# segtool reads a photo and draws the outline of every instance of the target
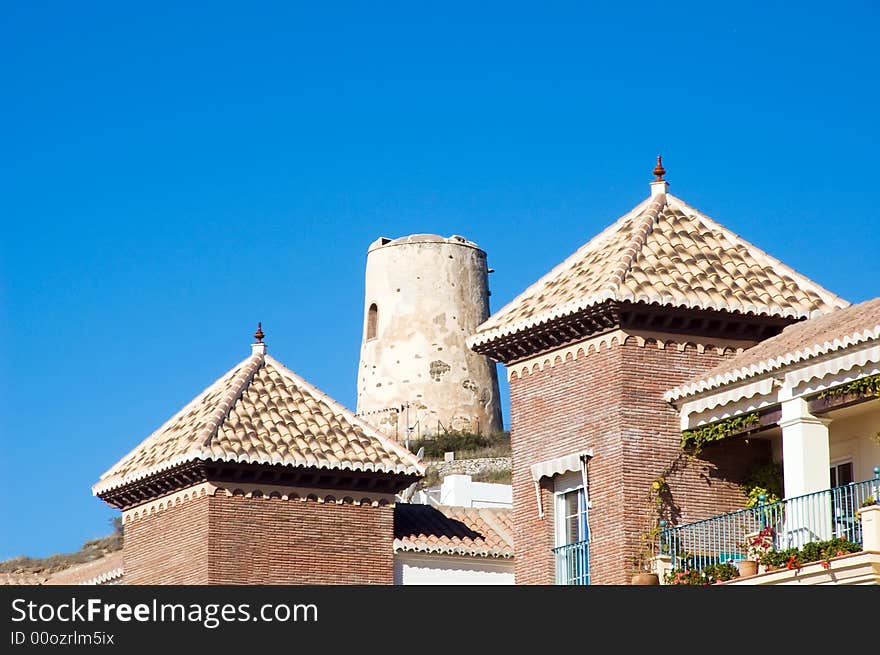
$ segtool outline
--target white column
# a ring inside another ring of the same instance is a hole
[[[809,413],[806,401],[799,397],[781,402],[782,415],[779,424],[782,429],[784,480],[784,490],[786,498],[828,489],[830,482],[829,476],[830,464],[829,429],[830,420],[817,418]]]
[[[870,551],[880,552],[880,505],[875,504],[861,509],[858,514],[861,521],[862,528],[863,550]]]
[[[662,554],[653,557],[651,571],[658,574],[659,582],[663,586],[665,583],[665,576],[673,569],[672,565],[671,556]]]
[[[802,397],[785,400],[781,403],[781,419],[779,423],[782,430],[784,489],[786,499],[827,490],[830,484],[829,474],[830,464],[829,429],[830,420],[818,418],[809,413],[808,405]],[[785,529],[787,534],[781,545],[800,546],[813,539],[826,539],[831,537],[831,497],[827,494],[788,504],[786,510]]]

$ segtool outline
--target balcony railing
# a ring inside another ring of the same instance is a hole
[[[589,542],[585,540],[554,548],[556,564],[556,585],[589,585]]]
[[[862,544],[861,525],[856,512],[868,497],[878,498],[880,491],[880,480],[876,474],[874,479],[850,484],[729,513],[684,525],[660,529],[660,552],[671,556],[673,568],[678,568],[686,557],[689,566],[700,569],[713,564],[746,559],[746,549],[744,545],[748,536],[753,535],[768,527],[774,530],[774,547],[778,550],[801,546],[812,541],[822,541],[837,536]]]

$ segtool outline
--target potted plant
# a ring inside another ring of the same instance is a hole
[[[742,560],[738,560],[736,563],[740,576],[744,577],[758,574],[758,565],[761,560],[768,553],[774,550],[774,539],[775,533],[772,527],[767,526],[760,531],[746,536],[746,541],[740,545],[746,549],[746,558]]]
[[[631,585],[660,585],[659,575],[651,570],[654,556],[654,552],[650,550],[641,550],[633,557],[633,563],[635,567],[635,572],[631,579]]]
[[[658,542],[661,531],[659,518],[661,513],[663,492],[668,492],[668,488],[665,478],[661,476],[652,481],[647,497],[647,503],[645,517],[647,529],[641,536],[642,545],[640,549],[633,558],[635,572],[631,579],[631,585],[660,585],[659,574],[653,570],[655,557],[658,553]]]
[[[709,584],[706,577],[703,572],[697,569],[685,568],[671,570],[666,573],[664,583],[667,585],[684,585],[701,586]]]
[[[701,569],[694,568],[692,559],[685,555],[682,561],[681,567],[667,572],[664,581],[666,585],[685,585],[700,586],[711,585],[741,577],[736,567],[730,562],[717,563],[705,566]]]

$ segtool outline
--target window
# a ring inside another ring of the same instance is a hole
[[[833,464],[830,469],[830,481],[833,518],[834,523],[833,528],[834,536],[848,539],[852,541],[860,541],[860,522],[857,516],[857,504],[852,489],[846,487],[854,482],[854,473],[853,462],[849,460]]]
[[[589,536],[588,523],[588,503],[583,485],[583,479],[580,472],[573,472],[556,477],[555,490],[556,546],[562,546],[587,541]]]
[[[830,473],[830,487],[833,488],[850,484],[854,479],[853,465],[852,461],[846,461],[831,466]]]
[[[367,340],[374,339],[377,337],[378,313],[378,306],[374,303],[370,305],[368,310],[367,321],[366,336]]]
[[[555,476],[554,510],[556,538],[555,556],[556,583],[562,585],[590,585],[589,561],[589,542],[588,511],[589,503],[584,485],[584,474],[579,471]]]

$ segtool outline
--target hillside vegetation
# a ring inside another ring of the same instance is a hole
[[[13,558],[0,562],[0,573],[31,573],[48,575],[75,565],[99,559],[108,553],[122,549],[123,539],[121,522],[116,518],[112,522],[114,529],[113,533],[105,537],[85,542],[79,550],[71,553],[61,554],[54,554],[45,558],[36,558],[21,556]]]
[[[511,453],[509,432],[502,432],[486,435],[462,431],[451,431],[428,438],[418,439],[410,443],[410,449],[416,453],[424,446],[424,460],[442,460],[446,452],[454,452],[455,459],[471,459],[501,457],[509,457]]]

